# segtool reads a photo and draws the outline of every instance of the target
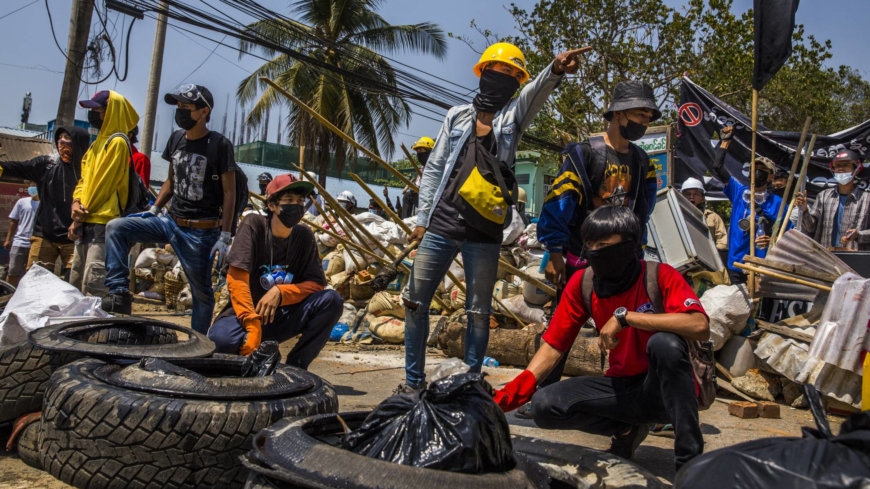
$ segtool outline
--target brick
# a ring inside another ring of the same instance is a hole
[[[728,410],[730,415],[743,419],[757,418],[759,414],[759,408],[757,404],[753,402],[740,401],[730,402]]]
[[[772,402],[767,402],[763,401],[758,403],[758,409],[760,418],[765,418],[780,419],[780,405],[776,403]]]

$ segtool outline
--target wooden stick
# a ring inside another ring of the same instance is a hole
[[[293,102],[301,109],[310,115],[328,129],[356,148],[395,176],[415,192],[419,190],[415,184],[409,180],[397,170],[371,151],[357,142],[327,120],[320,114],[315,111],[267,77],[262,76],[258,79],[271,86],[275,90],[288,98]]]
[[[803,185],[805,181],[809,164],[816,140],[816,135],[813,133],[808,147],[805,153],[801,171],[798,182],[796,184],[796,191],[797,189],[797,185]],[[793,196],[789,205],[786,215],[788,219],[793,211],[795,199],[797,192],[795,192],[795,196]],[[780,227],[778,239],[782,237],[787,227],[787,225]]]
[[[378,205],[382,207],[387,214],[406,234],[410,235],[413,231],[391,210],[385,206],[383,202],[371,188],[357,175],[353,173],[348,173],[372,198]],[[493,297],[498,306],[509,314],[521,327],[525,328],[526,324],[503,304],[498,298]],[[458,280],[456,276],[448,270],[447,275],[462,292],[467,294],[467,290],[462,282]]]
[[[311,199],[320,214],[326,218],[333,217],[335,225],[339,223],[338,219],[331,216],[325,212],[325,209],[321,208],[315,199]],[[349,254],[355,266],[357,271],[362,271],[366,267],[362,267],[356,259],[352,250],[348,250],[348,254]],[[334,237],[338,237],[335,234]]]
[[[794,175],[797,171],[800,160],[800,150],[804,146],[811,122],[812,117],[807,116],[801,135],[798,146],[796,148],[795,154],[792,165],[783,194],[785,196],[789,196],[789,190],[791,187],[794,180]],[[777,213],[773,230],[772,235],[773,240],[771,244],[771,248],[774,245],[776,240],[779,235],[778,230],[783,224],[783,216],[782,214],[786,207],[786,201],[782,200]]]
[[[751,146],[750,173],[750,191],[751,195],[750,202],[750,231],[749,229],[750,238],[749,249],[751,257],[755,257],[755,231],[756,207],[754,195],[756,182],[755,180],[756,160],[756,143],[758,95],[758,90],[753,89],[752,95]],[[749,289],[750,297],[754,299],[755,293],[755,274],[750,272],[749,279]]]
[[[500,258],[499,267],[510,273],[518,276],[524,280],[529,282],[536,286],[539,289],[552,297],[556,297],[556,290],[528,274],[510,265]]]
[[[411,154],[404,144],[405,143],[401,143],[400,145],[407,158],[411,163],[415,169],[418,174],[418,175],[422,176],[422,171],[420,167],[415,161]]]
[[[340,243],[355,248],[363,254],[370,256],[382,264],[387,265],[391,263],[384,258],[356,243],[349,241],[337,234],[329,230],[328,230],[317,224],[306,220],[302,223],[313,227],[317,230],[333,237]]]
[[[805,278],[827,282],[833,284],[839,277],[838,275],[826,272],[818,272],[802,266],[766,259],[748,257],[744,257],[744,263],[748,263],[777,270]]]
[[[768,275],[777,279],[809,287],[828,292],[832,290],[830,287],[812,282],[802,279],[793,277],[780,273],[737,262],[734,262],[734,266],[741,269],[764,275]]]
[[[784,336],[808,343],[812,343],[814,336],[810,334],[793,330],[788,327],[769,323],[762,320],[756,319],[756,322],[759,328]]]

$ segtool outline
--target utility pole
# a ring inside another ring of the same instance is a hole
[[[66,57],[67,57],[63,83],[61,89],[55,127],[73,125],[83,65],[82,61],[85,55],[90,31],[90,26],[94,8],[94,0],[73,0],[72,4]]]
[[[167,23],[167,17],[166,13],[169,7],[166,1],[162,0],[160,6],[160,12],[158,13],[154,44],[153,48],[151,68],[148,89],[146,100],[146,108],[143,122],[141,146],[146,157],[150,158],[152,150],[154,130],[162,69]]]

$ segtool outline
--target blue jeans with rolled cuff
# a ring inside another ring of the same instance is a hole
[[[425,352],[430,329],[429,318],[429,306],[440,284],[458,251],[462,252],[467,289],[465,306],[468,320],[468,325],[465,342],[465,363],[471,366],[471,372],[480,372],[488,344],[492,297],[498,266],[500,243],[477,243],[450,239],[427,231],[418,248],[412,269],[407,290],[403,297],[406,308],[405,328],[406,384],[414,388],[420,387],[425,381]]]
[[[178,257],[191,288],[193,303],[191,325],[192,329],[205,335],[211,323],[215,300],[212,284],[212,261],[210,251],[220,236],[221,228],[197,229],[178,226],[172,218],[164,216],[156,216],[147,218],[137,217],[120,218],[110,221],[106,228],[106,274],[105,285],[112,294],[129,293],[129,278],[128,255],[131,247],[136,243],[169,243]]]

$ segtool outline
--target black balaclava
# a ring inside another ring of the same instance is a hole
[[[431,153],[431,151],[426,151],[417,154],[417,158],[421,166],[425,166],[428,160]]]
[[[495,113],[502,109],[510,100],[519,88],[520,84],[516,78],[510,75],[493,70],[484,70],[481,74],[479,85],[479,92],[473,100],[473,106],[478,112]]]
[[[103,123],[100,113],[93,109],[88,111],[88,121],[90,125],[98,130],[100,130]]]
[[[585,249],[584,254],[594,273],[593,288],[598,298],[607,298],[627,291],[638,279],[641,269],[640,261],[637,255],[637,244],[631,239],[596,250]]]

